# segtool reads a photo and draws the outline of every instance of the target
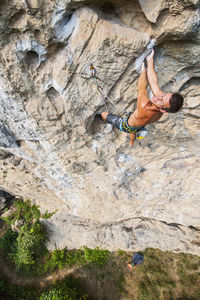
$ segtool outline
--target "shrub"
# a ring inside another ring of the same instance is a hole
[[[71,266],[75,264],[82,265],[83,265],[87,262],[85,262],[84,252],[82,250],[78,249],[76,250],[70,250],[67,252],[66,259],[66,264],[67,266]]]
[[[39,219],[42,218],[47,218],[51,217],[54,212],[52,213],[45,212],[45,214],[41,214],[39,206],[35,205],[31,205],[31,201],[29,200],[23,201],[22,199],[18,199],[15,203],[17,210],[10,216],[4,219],[6,223],[10,225],[20,222],[21,226],[18,230],[18,234],[9,229],[0,241],[0,246],[3,250],[4,255],[8,257],[10,261],[14,263],[17,269],[21,271],[32,271],[37,273],[37,268],[39,271],[39,262],[42,257],[47,253],[47,249],[45,244],[47,237],[46,232],[44,227],[41,223]]]
[[[59,250],[57,249],[53,251],[54,252],[48,254],[45,258],[44,265],[44,269],[45,271],[49,271],[53,272],[56,268],[62,269],[65,265],[66,253],[67,252],[66,247],[65,249]]]
[[[66,290],[58,289],[55,288],[51,290],[46,292],[42,293],[38,300],[78,300],[77,295],[75,291],[69,288],[65,289]]]
[[[4,281],[0,281],[0,293],[4,292],[6,290],[6,286]]]
[[[12,258],[18,270],[24,270],[29,271],[34,264],[47,252],[47,249],[45,245],[46,238],[46,234],[43,227],[41,223],[37,222],[37,223],[32,224],[32,226],[28,225],[23,225],[21,228],[17,238],[17,242],[16,251],[12,254]]]
[[[16,221],[21,221],[25,224],[31,224],[39,221],[40,218],[47,219],[49,219],[55,212],[50,213],[47,211],[43,214],[41,214],[40,210],[38,205],[32,205],[30,200],[28,199],[24,201],[22,199],[18,199],[14,204],[15,207],[17,208],[15,212],[10,216],[3,218],[6,222],[8,225],[15,224]]]
[[[7,256],[10,252],[15,250],[16,246],[16,240],[18,235],[17,233],[12,231],[11,229],[8,229],[1,239],[0,240],[0,248],[2,249],[3,255],[3,256]]]
[[[108,260],[110,253],[108,250],[102,250],[98,247],[94,249],[90,249],[86,247],[84,247],[84,257],[86,262],[94,264],[97,267],[104,267],[106,264]]]
[[[73,277],[74,276],[70,275],[59,281],[55,282],[54,287],[49,290],[42,293],[38,299],[39,300],[84,300],[88,299],[88,296],[83,293],[84,288],[82,286],[81,282]]]
[[[26,300],[33,300],[37,299],[37,294],[36,290],[32,287],[27,287],[19,286],[12,284],[6,280],[4,281],[3,282],[3,289],[0,288],[0,299],[7,299]],[[1,287],[1,282],[0,285]]]

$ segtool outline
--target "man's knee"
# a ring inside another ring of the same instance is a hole
[[[107,115],[110,113],[106,112],[102,112],[101,115],[103,120],[106,121]]]

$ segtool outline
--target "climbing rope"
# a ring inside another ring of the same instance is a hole
[[[106,110],[107,111],[108,111],[108,107],[106,103],[106,99],[105,101],[106,97],[103,92],[103,90],[101,86],[97,86],[97,89],[102,97],[102,99],[103,99]]]
[[[95,81],[96,86],[98,91],[102,97],[103,100],[106,108],[106,111],[108,111],[108,107],[106,102],[106,98],[116,109],[117,107],[117,106],[104,92],[102,87],[98,84],[96,74],[96,69],[93,65],[92,63],[90,66],[90,73],[91,77],[93,77]]]
[[[98,85],[97,88],[97,89],[101,95],[104,99],[108,99],[109,102],[116,108],[117,108],[116,104],[104,93],[102,87]]]
[[[115,103],[105,94],[102,87],[98,84],[96,74],[96,68],[95,68],[92,63],[90,66],[90,72],[91,78],[92,76],[95,81],[95,82],[97,89],[101,96],[104,102],[105,107],[107,112],[108,112],[108,107],[106,102],[106,98],[115,108],[117,107]],[[112,128],[112,135],[113,143],[115,150],[115,154],[116,152],[114,159],[115,163],[117,167],[120,171],[122,175],[123,181],[128,192],[130,194],[132,193],[129,186],[127,184],[126,180],[126,176],[124,172],[120,166],[119,165],[117,159],[117,149],[115,144],[114,141],[115,135],[114,137],[113,125]],[[123,113],[126,113],[124,110]]]

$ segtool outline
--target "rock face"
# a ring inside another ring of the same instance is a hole
[[[200,140],[200,65],[199,61],[200,39],[200,1],[194,0],[160,0],[149,1],[145,0],[90,1],[3,0],[0,4],[0,75],[0,188],[12,194],[28,198],[40,205],[42,209],[57,210],[56,214],[47,223],[51,236],[48,248],[63,247],[75,248],[84,245],[91,247],[99,246],[113,250],[119,248],[127,250],[143,249],[150,246],[166,250],[183,251],[200,254],[200,217],[199,213],[200,195],[200,156],[199,152]],[[135,64],[136,60],[145,50],[152,38],[156,39],[155,58],[160,86],[164,91],[181,92],[185,99],[182,111],[176,114],[165,114],[158,123],[147,126],[148,135],[143,141],[136,141],[133,149],[128,147],[128,134],[119,132],[96,118],[96,114],[105,111],[104,102],[96,87],[101,86],[110,99],[107,103],[110,112],[121,115],[124,109],[128,111],[133,110],[136,104],[138,75]],[[96,68],[96,78],[90,75],[90,63]]]

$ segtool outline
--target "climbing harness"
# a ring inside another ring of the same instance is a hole
[[[133,113],[131,112],[130,111],[122,121],[120,124],[120,128],[119,126],[120,131],[126,132],[129,133],[136,134],[136,139],[140,139],[144,138],[147,134],[147,129],[146,131],[145,127],[133,127],[128,124],[128,120],[130,116]]]
[[[124,131],[128,133],[132,133],[134,134],[142,128],[140,127],[133,127],[128,124],[128,120],[131,114],[132,114],[130,111],[122,121],[120,125],[120,131]]]

